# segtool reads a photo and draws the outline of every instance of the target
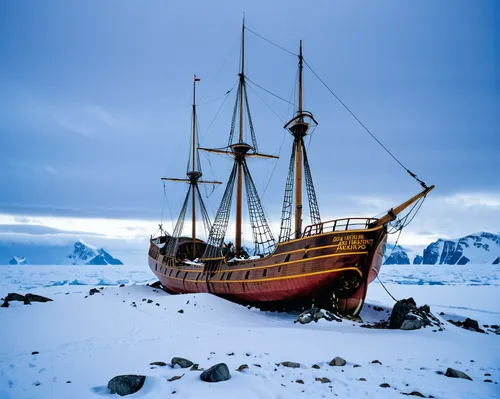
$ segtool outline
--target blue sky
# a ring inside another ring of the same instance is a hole
[[[292,51],[297,51],[299,38],[303,40],[305,59],[335,92],[406,165],[428,183],[437,186],[406,236],[406,243],[421,244],[439,236],[455,237],[480,230],[498,231],[500,223],[500,7],[498,1],[317,1],[305,7],[302,1],[210,1],[173,2],[101,1],[71,2],[50,0],[42,2],[0,2],[0,212],[4,225],[20,219],[67,231],[68,220],[72,220],[75,233],[90,222],[99,237],[118,237],[112,226],[129,220],[135,239],[154,229],[161,214],[163,187],[159,178],[165,175],[182,177],[187,162],[192,76],[195,72],[201,79],[198,89],[201,146],[222,146],[227,142],[234,91],[230,95],[213,125],[207,130],[222,101],[206,103],[225,94],[237,81],[241,16],[245,11],[247,27]],[[310,143],[309,156],[323,218],[378,214],[417,192],[420,187],[379,147],[306,69],[305,74],[305,108],[313,112],[319,123]],[[264,105],[256,93],[284,120],[291,116],[290,106],[255,87],[248,92],[260,151],[281,155],[280,161],[253,161],[251,166],[259,191],[265,191],[264,204],[272,222],[278,224],[291,141],[282,128],[282,122]],[[296,59],[247,32],[247,76],[256,83],[289,100],[296,74]],[[231,167],[227,159],[202,157],[205,176],[225,181]],[[174,214],[180,206],[185,186],[167,186],[169,203]],[[210,209],[214,212],[223,189],[219,188],[210,197]]]

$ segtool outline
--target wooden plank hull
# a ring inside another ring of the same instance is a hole
[[[244,304],[254,304],[266,308],[309,307],[314,303],[316,307],[333,308],[344,314],[357,315],[363,305],[368,285],[376,276],[381,266],[386,239],[386,231],[384,226],[368,229],[337,231],[314,235],[278,244],[272,255],[259,259],[227,263],[223,258],[205,260],[203,265],[187,264],[161,254],[160,249],[155,242],[151,241],[148,260],[150,268],[166,289],[173,293],[211,293]]]

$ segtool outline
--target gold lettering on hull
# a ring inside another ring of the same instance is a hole
[[[336,247],[336,252],[366,250],[373,244],[373,239],[368,239],[362,234],[352,234],[350,235],[342,236],[338,236],[333,238],[333,242]]]

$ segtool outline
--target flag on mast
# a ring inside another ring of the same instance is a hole
[[[194,75],[194,81],[200,81],[200,78],[196,77],[196,75]]]

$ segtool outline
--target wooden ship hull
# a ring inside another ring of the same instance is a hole
[[[241,260],[230,262],[226,258],[202,259],[203,264],[179,261],[162,254],[161,242],[168,237],[151,238],[149,254],[149,267],[165,288],[172,293],[211,293],[244,304],[250,304],[267,309],[286,309],[316,306],[355,316],[359,313],[365,300],[368,284],[374,280],[380,269],[385,248],[387,235],[385,226],[369,227],[377,221],[373,219],[342,219],[306,227],[301,238],[279,243],[271,255],[258,259]],[[185,244],[178,244],[179,252],[191,253],[193,240],[186,240]],[[201,255],[205,251],[206,244],[198,240],[196,245]]]

